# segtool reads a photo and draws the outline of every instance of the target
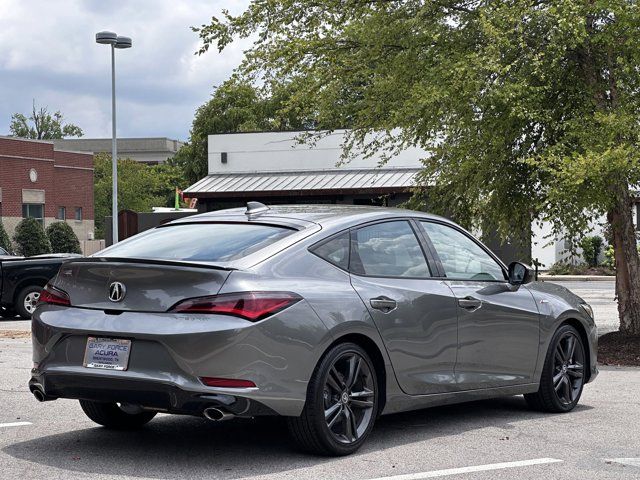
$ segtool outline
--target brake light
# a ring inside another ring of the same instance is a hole
[[[185,313],[204,313],[228,315],[240,317],[252,321],[261,320],[285,309],[302,299],[299,295],[288,292],[242,292],[194,298],[181,301],[169,311]]]
[[[255,383],[251,381],[247,380],[235,379],[230,379],[207,377],[201,377],[200,380],[207,386],[213,387],[232,388],[252,388],[256,387]]]
[[[66,306],[70,306],[70,299],[68,294],[62,290],[55,287],[49,284],[47,284],[42,291],[38,300],[38,304],[49,304]]]

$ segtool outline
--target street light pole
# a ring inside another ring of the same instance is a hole
[[[130,38],[119,36],[113,32],[104,31],[96,34],[96,42],[100,44],[107,44],[111,46],[111,66],[112,88],[112,244],[117,243],[119,238],[118,233],[118,189],[117,152],[116,119],[115,66],[115,48],[123,49],[132,47],[132,42]]]
[[[118,183],[117,154],[116,120],[115,72],[115,44],[111,44],[112,96],[112,244],[116,244],[119,240],[118,225]]]

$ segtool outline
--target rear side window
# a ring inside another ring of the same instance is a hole
[[[350,244],[349,235],[348,231],[325,241],[311,249],[312,252],[321,258],[345,270],[348,270],[349,258],[349,246]]]
[[[425,278],[430,276],[427,262],[419,242],[410,225],[407,221],[392,221],[359,228],[354,233],[350,267],[352,272],[356,274],[381,277],[410,277]]]
[[[135,236],[102,251],[99,256],[110,257],[139,258],[185,261],[224,262],[235,260],[255,252],[295,232],[295,230],[271,225],[220,223],[196,223],[192,224],[180,224],[157,228]]]

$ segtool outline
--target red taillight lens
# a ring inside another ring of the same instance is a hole
[[[69,295],[65,292],[49,284],[47,284],[42,291],[39,298],[38,303],[41,304],[49,304],[66,306],[70,306],[70,300]]]
[[[233,379],[216,378],[208,377],[201,377],[200,380],[207,386],[213,387],[232,388],[252,388],[256,387],[255,383],[249,380]]]
[[[170,311],[185,313],[207,313],[237,316],[252,321],[261,320],[281,311],[299,301],[301,297],[293,293],[287,292],[241,292],[189,299],[181,302],[174,306]]]

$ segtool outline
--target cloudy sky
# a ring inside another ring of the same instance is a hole
[[[95,33],[102,30],[110,30],[133,38],[133,49],[116,51],[118,135],[122,137],[165,136],[182,140],[187,138],[195,109],[209,98],[213,86],[225,80],[242,59],[242,51],[249,43],[234,44],[222,54],[213,50],[202,56],[194,56],[199,40],[189,27],[201,25],[225,8],[235,12],[240,12],[249,0],[0,0],[0,135],[8,133],[11,115],[16,112],[29,113],[34,99],[38,105],[48,106],[50,111],[60,110],[68,121],[82,127],[86,137],[110,137],[110,60],[109,47],[95,43]]]

